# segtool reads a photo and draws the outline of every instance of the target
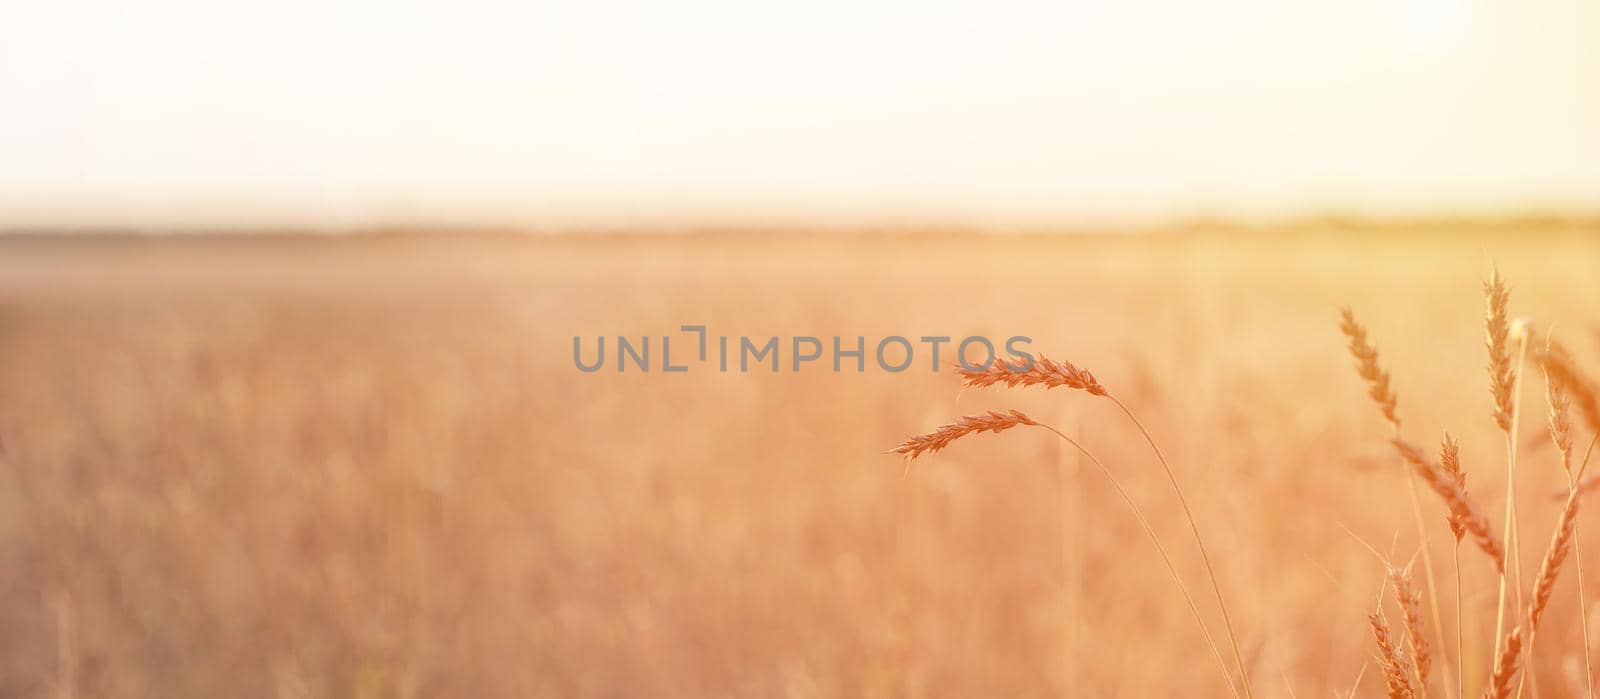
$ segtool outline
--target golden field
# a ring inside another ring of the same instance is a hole
[[[1419,547],[1400,465],[1338,333],[1338,307],[1354,309],[1393,375],[1406,437],[1434,451],[1444,428],[1459,436],[1469,489],[1499,532],[1506,462],[1485,376],[1483,281],[1496,265],[1512,285],[1511,314],[1562,340],[1589,372],[1600,375],[1600,229],[1590,224],[1447,229],[1083,237],[930,235],[794,236],[15,238],[0,243],[0,696],[35,697],[1229,696],[1227,687],[1156,552],[1103,477],[1042,429],[973,436],[908,465],[885,450],[961,415],[1014,407],[1060,428],[1100,456],[1148,513],[1226,652],[1224,629],[1174,495],[1136,429],[1108,403],[1069,389],[962,389],[956,373],[931,371],[925,354],[905,373],[831,371],[829,355],[799,371],[578,372],[571,338],[674,335],[675,362],[683,324],[705,324],[711,336],[1030,336],[1032,351],[1089,368],[1146,422],[1182,481],[1227,596],[1257,696],[1383,695],[1368,622],[1385,570],[1341,525],[1404,562]],[[1546,431],[1543,375],[1528,364],[1517,481],[1524,585],[1532,583],[1567,485]],[[1569,565],[1535,641],[1527,696],[1583,696],[1583,617]],[[1498,585],[1491,565],[1470,543],[1461,545],[1466,692],[1475,696],[1488,674]],[[1450,647],[1435,650],[1434,697],[1451,694],[1436,666],[1455,666],[1453,543],[1438,497],[1422,493]],[[1589,604],[1600,598],[1600,519],[1580,522]]]

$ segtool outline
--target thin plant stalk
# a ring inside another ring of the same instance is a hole
[[[1200,629],[1228,685],[1230,691],[1236,699],[1239,695],[1225,662],[1200,613],[1197,605],[1172,560],[1152,526],[1136,503],[1108,468],[1094,455],[1079,443],[1051,425],[1036,423],[1065,441],[1089,460],[1107,479],[1132,512],[1142,528],[1157,550],[1166,568],[1178,586],[1192,615]]]
[[[1166,568],[1178,586],[1233,696],[1240,699],[1226,664],[1188,588],[1152,526],[1136,503],[1108,468],[1096,457],[1075,440],[1054,427],[1034,420],[1015,409],[1003,412],[990,411],[986,414],[962,417],[929,433],[913,436],[888,452],[903,455],[908,463],[920,456],[937,452],[957,440],[971,435],[985,433],[998,433],[1020,426],[1033,426],[1048,429],[1073,447],[1084,456],[1107,478],[1130,509],[1146,534],[1155,546]]]
[[[1253,697],[1248,670],[1217,577],[1195,519],[1175,475],[1163,453],[1141,421],[1135,416],[1127,406],[1114,395],[1107,393],[1106,397],[1116,404],[1137,427],[1158,458],[1169,481],[1175,491],[1200,553],[1229,636],[1230,642],[1246,697]]]
[[[1464,665],[1464,635],[1463,630],[1461,558],[1460,554],[1461,542],[1457,538],[1453,550],[1453,555],[1455,586],[1455,594],[1456,654],[1456,696],[1465,698],[1464,685],[1465,670]]]

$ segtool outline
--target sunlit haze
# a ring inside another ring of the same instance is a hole
[[[313,227],[435,224],[549,226],[715,223],[1039,225],[1160,221],[1193,217],[1268,218],[1339,212],[1380,216],[1590,213],[1600,205],[1600,6],[1582,0],[1132,3],[723,2],[715,0],[498,3],[282,2],[246,6],[211,2],[100,3],[69,1],[8,4],[0,16],[0,227],[291,225]]]

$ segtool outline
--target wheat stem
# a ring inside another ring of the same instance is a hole
[[[1194,516],[1173,471],[1161,450],[1147,429],[1125,404],[1114,395],[1106,392],[1105,397],[1114,402],[1137,427],[1158,458],[1169,481],[1175,491],[1198,548],[1226,627],[1246,697],[1253,697],[1248,671],[1228,609],[1213,566]]]
[[[1460,547],[1460,539],[1458,538],[1453,549],[1453,555],[1455,586],[1455,595],[1454,604],[1456,631],[1456,696],[1465,698],[1464,679],[1465,675],[1464,662],[1464,642],[1462,606],[1462,585]]]
[[[1515,430],[1512,399],[1516,391],[1509,353],[1506,346],[1510,328],[1507,313],[1509,291],[1495,268],[1484,286],[1486,305],[1486,347],[1489,359],[1487,370],[1490,378],[1489,387],[1494,406],[1493,419],[1506,436],[1507,470],[1503,529],[1511,555],[1510,572],[1502,568],[1497,600],[1495,656],[1499,657],[1502,651],[1510,578],[1517,578],[1520,590],[1520,561],[1515,543]],[[1517,607],[1521,608],[1520,594]]]
[[[1509,563],[1502,577],[1499,605],[1503,608],[1507,597],[1505,580],[1508,575],[1513,582],[1516,599],[1515,610],[1526,609],[1521,573],[1520,554],[1520,532],[1517,519],[1515,482],[1517,455],[1516,437],[1519,433],[1522,376],[1527,350],[1527,333],[1518,333],[1518,350],[1516,368],[1511,372],[1509,394],[1504,393],[1497,380],[1494,390],[1497,406],[1497,421],[1501,424],[1505,437],[1507,460],[1506,502],[1504,528],[1509,556]],[[1523,679],[1518,686],[1518,695],[1529,673],[1528,656],[1532,646],[1530,642],[1522,646]],[[1504,323],[1504,295],[1499,300],[1499,322]],[[1491,372],[1496,371],[1494,364],[1500,361],[1491,350]],[[1510,405],[1508,418],[1503,417],[1506,413],[1505,405],[1508,401]],[[1491,312],[1491,326],[1496,322],[1496,314]],[[1495,297],[1491,295],[1491,307],[1496,304]],[[1530,641],[1533,633],[1531,628],[1529,632]],[[1537,696],[1536,686],[1533,693]]]
[[[929,433],[911,437],[889,452],[902,455],[909,462],[921,456],[934,453],[963,437],[986,432],[997,433],[1019,426],[1032,426],[1045,428],[1064,440],[1090,461],[1108,480],[1132,512],[1144,531],[1156,548],[1165,566],[1180,590],[1233,696],[1238,699],[1239,695],[1223,657],[1200,613],[1197,605],[1167,551],[1143,512],[1114,475],[1098,458],[1073,439],[1054,427],[1034,420],[1016,409],[1003,412],[993,411],[980,415],[962,417]]]
[[[1036,422],[1036,426],[1042,427],[1054,433],[1086,457],[1107,479],[1133,513],[1142,528],[1157,550],[1167,570],[1179,588],[1192,615],[1200,629],[1234,697],[1239,696],[1226,664],[1205,623],[1196,603],[1167,551],[1157,536],[1153,527],[1130,495],[1106,466],[1082,445],[1051,425]]]
[[[1593,697],[1593,674],[1591,641],[1590,637],[1583,570],[1581,562],[1581,547],[1576,543],[1581,541],[1578,522],[1574,521],[1574,542],[1573,552],[1580,610],[1580,624],[1584,646],[1585,692],[1586,699]],[[1586,450],[1580,473],[1587,465],[1600,433],[1593,435]],[[1569,488],[1574,496],[1578,494],[1576,486],[1578,478],[1569,474]]]

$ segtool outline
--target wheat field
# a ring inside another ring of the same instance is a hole
[[[1600,377],[1600,227],[1538,222],[1517,225],[1082,236],[928,234],[727,235],[6,238],[0,242],[0,696],[32,697],[766,697],[1231,696],[1216,655],[1235,677],[1242,660],[1255,697],[1381,696],[1419,671],[1406,627],[1419,617],[1433,643],[1428,694],[1483,693],[1512,622],[1497,626],[1501,578],[1469,532],[1458,548],[1444,501],[1423,483],[1416,513],[1389,424],[1353,365],[1339,309],[1351,309],[1388,372],[1404,437],[1434,463],[1445,429],[1457,440],[1466,492],[1503,543],[1508,454],[1486,365],[1484,284],[1497,269],[1509,285],[1507,321],[1564,344],[1579,369]],[[729,336],[1029,336],[1035,353],[1085,368],[1135,413],[1164,451],[1205,542],[1235,633],[1229,635],[1179,500],[1148,443],[1113,403],[1073,388],[967,388],[953,370],[834,372],[821,361],[800,371],[578,371],[572,338],[668,336],[687,323]],[[1600,634],[1600,617],[1583,618],[1571,561],[1548,589],[1534,589],[1553,533],[1587,566],[1587,604],[1600,598],[1597,526],[1584,509],[1563,521],[1569,473],[1550,437],[1543,373],[1530,358],[1515,392],[1517,555],[1504,560],[1527,597],[1545,596],[1538,629],[1509,650],[1528,670],[1509,680],[1511,696],[1585,697],[1585,632]],[[1016,410],[1092,451],[1137,505],[1172,558],[1170,570],[1106,475],[1067,442],[1031,425],[956,439],[909,462],[889,451],[912,436],[987,411]],[[1169,571],[1181,576],[1219,653],[1214,655]],[[1580,456],[1593,431],[1574,408],[1571,430]],[[1427,551],[1438,595],[1424,582],[1420,551]],[[1373,628],[1385,627],[1393,653],[1381,653]]]

